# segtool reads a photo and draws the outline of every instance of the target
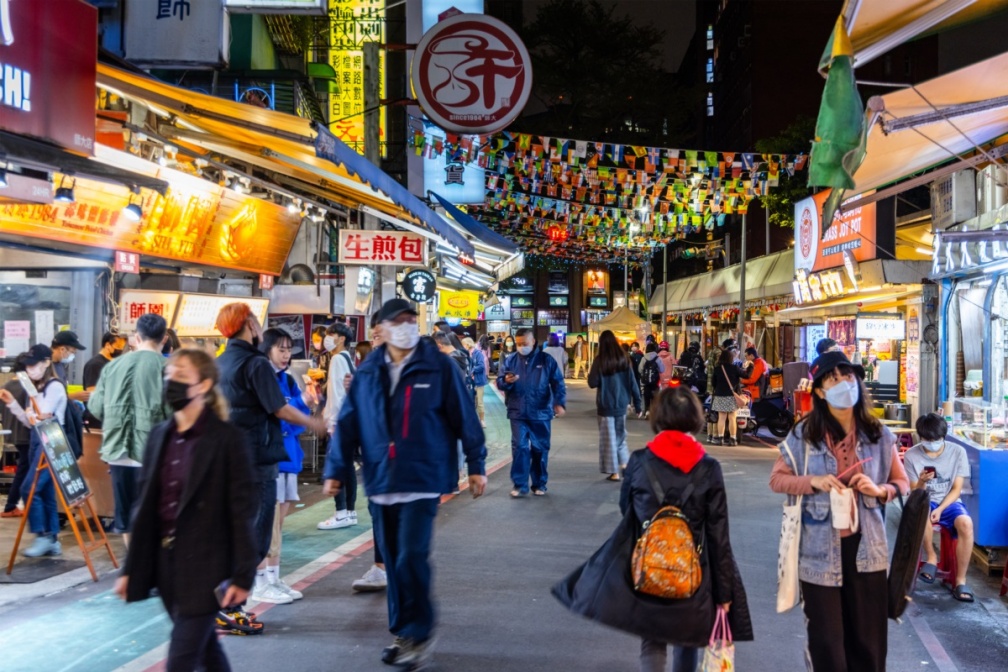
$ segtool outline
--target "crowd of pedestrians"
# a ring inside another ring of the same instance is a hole
[[[357,525],[358,463],[374,538],[374,564],[352,586],[355,591],[386,591],[390,642],[378,656],[385,663],[419,670],[430,662],[438,635],[430,556],[440,497],[464,486],[476,498],[486,491],[485,389],[493,379],[494,347],[485,335],[477,342],[438,322],[431,336],[422,338],[411,302],[393,298],[371,316],[371,343],[356,343],[354,330],[340,321],[311,333],[312,367],[300,382],[289,373],[294,339],[281,328],[264,329],[244,302],[227,304],[215,324],[228,343],[216,359],[204,350],[181,347],[159,315],[142,315],[129,338],[106,333],[100,351],[86,364],[88,417],[104,426],[100,457],[109,465],[115,502],[114,531],[123,535],[128,555],[114,591],[130,602],[159,596],[173,624],[167,670],[230,669],[214,632],[260,634],[265,628],[245,603],[288,604],[304,596],[281,577],[283,522],[299,498],[298,477],[305,466],[301,435],[308,431],[326,443],[322,493],[334,496],[334,514],[316,526],[323,531]],[[622,485],[619,501],[623,519],[604,546],[553,590],[570,611],[633,634],[641,639],[639,666],[643,672],[666,670],[670,645],[673,671],[695,670],[716,621],[723,615],[738,642],[753,639],[744,586],[732,550],[725,485],[720,465],[696,438],[707,429],[707,443],[734,445],[739,389],[758,400],[768,365],[751,346],[742,355],[731,338],[710,349],[706,362],[694,342],[675,361],[665,341],[621,346],[612,331],[603,331],[589,367],[589,346],[580,335],[572,346],[574,379],[585,369],[588,387],[595,390],[600,473]],[[784,440],[770,478],[770,490],[800,500],[802,529],[796,567],[805,619],[809,670],[885,670],[888,554],[884,516],[885,505],[912,488],[928,492],[932,522],[960,540],[954,599],[973,601],[965,578],[974,529],[959,496],[971,472],[963,449],[945,441],[947,426],[939,415],[924,415],[916,425],[922,442],[900,457],[893,434],[871,414],[863,369],[827,343],[808,371],[813,408]],[[503,395],[511,434],[511,498],[548,495],[552,421],[566,414],[569,353],[553,335],[543,348],[531,329],[519,329],[501,344],[494,384]],[[26,477],[42,450],[35,422],[51,417],[65,425],[76,400],[67,391],[64,368],[83,347],[74,332],[60,332],[50,346],[38,344],[16,357],[14,368],[32,382],[29,391],[17,379],[0,389],[3,419],[18,450],[18,470],[3,516],[20,516]],[[696,543],[703,580],[681,600],[646,597],[628,579],[627,557],[647,526],[673,506]],[[23,554],[33,557],[61,554],[54,483],[41,471],[28,516],[35,539]],[[710,428],[699,399],[687,386],[667,385],[676,367],[705,382],[719,421]],[[655,436],[641,451],[627,444],[628,413],[648,419]],[[937,578],[937,557],[928,525],[920,580]]]

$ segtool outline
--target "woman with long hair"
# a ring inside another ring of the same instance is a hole
[[[228,421],[227,403],[217,388],[218,370],[212,357],[202,350],[180,349],[169,358],[165,370],[164,399],[174,413],[171,419],[155,427],[149,436],[141,477],[142,493],[132,521],[132,537],[123,571],[113,591],[128,602],[146,600],[155,587],[173,624],[166,666],[168,672],[182,672],[196,669],[225,670],[231,669],[215,633],[218,610],[245,602],[253,585],[257,558],[254,524],[259,500],[253,482],[252,459],[245,433]],[[239,624],[249,635],[261,629],[262,625],[250,620]]]
[[[498,372],[502,369],[505,359],[510,355],[517,351],[514,337],[509,333],[505,338],[502,346],[498,355]]]
[[[883,513],[887,502],[910,489],[907,475],[899,459],[894,435],[872,415],[861,366],[852,364],[842,352],[826,352],[811,364],[813,408],[784,440],[769,482],[773,492],[803,497],[798,569],[808,637],[807,655],[815,672],[847,671],[882,672],[886,669],[887,639],[887,574],[889,554]]]
[[[33,402],[23,408],[8,389],[0,389],[0,399],[21,425],[30,431],[28,464],[30,469],[23,483],[28,483],[32,479],[31,470],[38,466],[42,452],[41,437],[34,427],[37,422],[54,417],[62,427],[64,423],[67,406],[69,402],[65,386],[59,381],[51,364],[52,350],[43,344],[37,344],[19,356],[25,371],[38,393]],[[34,543],[22,553],[27,557],[39,557],[47,555],[61,555],[62,551],[58,536],[60,529],[58,507],[55,489],[49,468],[38,473],[34,497],[27,512],[30,531],[37,535]],[[29,493],[25,493],[26,502]]]
[[[633,373],[631,361],[610,329],[600,333],[598,355],[592,363],[588,376],[588,387],[597,389],[596,398],[599,432],[599,465],[601,473],[608,474],[608,481],[621,481],[620,471],[625,468],[629,455],[626,426],[627,409],[631,402],[637,415],[641,413],[641,394]]]
[[[727,423],[729,436],[726,445],[732,446],[737,445],[737,428],[736,417],[738,408],[734,394],[738,388],[740,379],[742,374],[735,361],[737,350],[731,347],[723,349],[714,369],[714,394],[711,404],[711,410],[718,413],[717,428],[717,435],[710,439],[711,445],[721,445]]]

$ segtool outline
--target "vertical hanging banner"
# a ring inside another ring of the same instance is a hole
[[[363,46],[365,42],[385,43],[385,0],[330,0],[330,63],[336,73],[338,87],[329,94],[330,129],[334,135],[360,154],[364,154],[364,67]],[[386,99],[385,72],[385,51],[379,50],[379,99]],[[382,156],[386,156],[385,144],[387,140],[387,113],[384,105],[380,109],[379,130],[382,147]]]

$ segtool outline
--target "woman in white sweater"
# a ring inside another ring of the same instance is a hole
[[[35,399],[38,412],[31,408],[23,409],[8,390],[0,390],[0,400],[20,422],[31,428],[35,422],[54,417],[63,425],[68,400],[65,386],[55,377],[51,364],[52,352],[46,345],[33,345],[23,357],[27,374],[37,388],[38,395]],[[49,470],[43,470],[38,476],[34,498],[28,512],[29,529],[37,535],[35,541],[24,553],[27,558],[61,554],[61,546],[58,540],[59,520],[55,489]],[[29,460],[32,470],[38,465],[42,448],[38,433],[32,430],[30,445]],[[30,470],[29,475],[34,477]]]

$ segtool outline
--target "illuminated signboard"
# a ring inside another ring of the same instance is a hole
[[[846,295],[850,291],[845,283],[845,269],[833,269],[817,273],[809,273],[804,270],[797,270],[793,284],[794,302],[799,305],[816,302],[839,297]]]
[[[856,336],[858,340],[879,340],[883,341],[896,340],[904,340],[906,336],[906,324],[902,316],[894,314],[859,314],[856,318]]]
[[[568,296],[564,295],[563,296],[551,295],[549,298],[549,307],[568,307]]]
[[[144,314],[156,314],[162,316],[166,321],[168,325],[172,324],[180,296],[179,292],[165,292],[142,290],[123,290],[119,297],[120,314],[119,319],[119,329],[121,333],[130,333],[135,330],[137,320]]]
[[[471,290],[452,291],[440,290],[439,311],[440,317],[453,318],[477,319],[482,311],[479,299],[479,292]]]
[[[329,0],[224,0],[224,4],[230,12],[235,13],[289,14],[312,14],[322,16],[326,14],[328,8]]]
[[[177,334],[180,338],[191,337],[221,336],[215,327],[218,314],[223,306],[232,303],[243,303],[249,306],[253,315],[261,324],[265,325],[268,311],[269,299],[199,294],[183,294],[174,325]]]
[[[364,70],[363,45],[367,42],[385,43],[385,0],[330,0],[330,63],[336,73],[336,87],[329,95],[329,130],[338,138],[360,153],[364,154]],[[386,99],[385,70],[385,51],[379,49],[379,99]],[[387,119],[386,106],[382,105],[379,114],[379,132],[383,157],[386,153],[383,145],[387,139]]]
[[[802,270],[813,272],[843,266],[847,263],[844,253],[848,251],[853,259],[861,262],[876,259],[877,253],[876,202],[859,207],[846,207],[835,219],[823,239],[822,232],[822,207],[831,190],[825,190],[795,203],[795,271]]]
[[[131,201],[128,188],[77,177],[75,184],[75,203],[29,204],[8,200],[0,191],[0,234],[46,239],[59,246],[80,246],[134,253],[198,265],[280,275],[300,225],[300,217],[281,205],[239,193],[172,169],[161,168],[156,175],[171,185],[166,195],[147,189],[141,190],[142,216],[138,222],[122,216],[123,208]],[[56,173],[53,184],[60,184],[63,176]]]
[[[339,262],[343,264],[364,265],[378,264],[397,265],[413,265],[426,263],[426,239],[421,235],[408,232],[369,230],[353,230],[341,229],[339,239]]]
[[[0,0],[0,129],[45,139],[82,154],[93,154],[96,128],[95,103],[98,11],[81,0],[43,1]]]

